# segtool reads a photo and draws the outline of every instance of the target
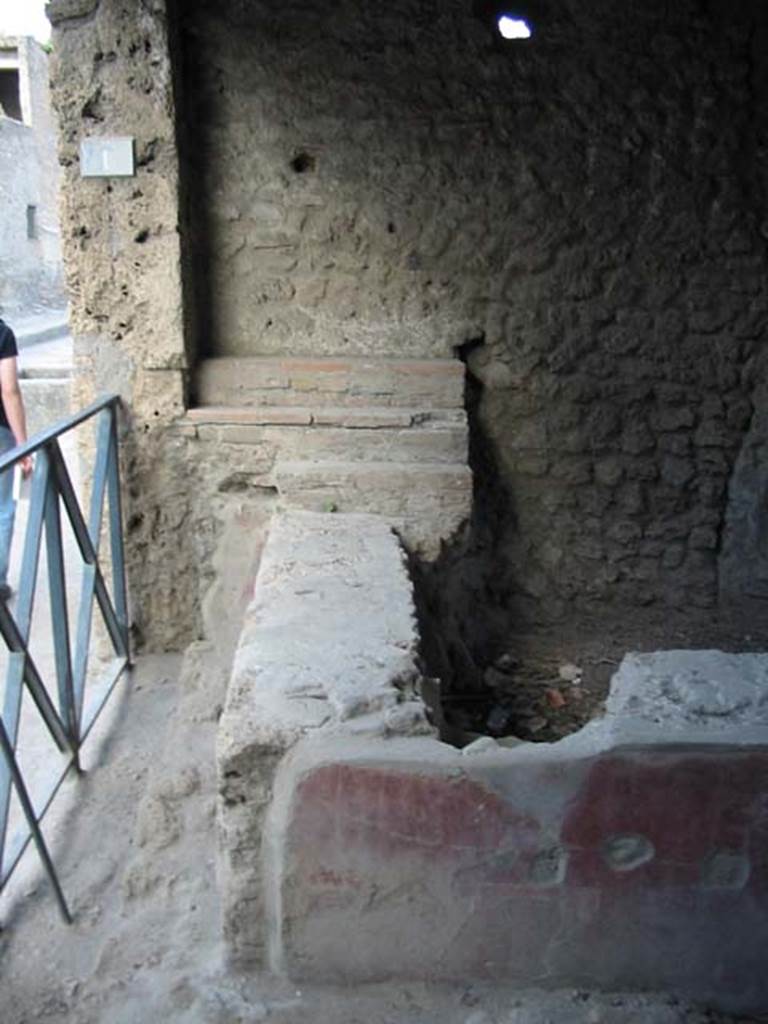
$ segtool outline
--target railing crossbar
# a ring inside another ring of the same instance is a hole
[[[50,462],[47,451],[41,451],[36,461],[32,482],[28,523],[25,536],[17,601],[16,619],[20,632],[26,641],[29,636],[33,603],[35,596],[45,514],[45,498],[51,483]]]
[[[81,746],[85,741],[112,693],[125,668],[125,660],[116,658],[108,665],[99,681],[95,682],[91,692],[95,694],[84,720],[80,735]],[[60,768],[50,774],[50,780],[46,786],[41,788],[45,793],[37,799],[37,817],[40,822],[51,805],[68,774],[68,769],[75,763],[71,761],[64,770]],[[18,833],[13,838],[14,842],[6,852],[5,862],[0,871],[0,891],[5,885],[25,850],[33,838],[30,832],[21,837]]]
[[[0,473],[29,455],[33,455],[41,449],[46,447],[54,440],[90,419],[95,415],[103,410],[110,409],[114,413],[120,401],[119,397],[115,395],[109,395],[98,399],[78,412],[60,421],[54,426],[37,434],[26,442],[0,457]]]
[[[85,594],[89,597],[88,604],[91,609],[94,590],[110,636],[123,654],[127,656],[128,648],[126,631],[120,626],[98,563],[98,549],[100,545],[101,516],[94,509],[97,500],[103,504],[105,491],[104,480],[106,469],[99,463],[107,461],[104,453],[99,449],[99,461],[95,468],[92,494],[91,521],[93,526],[97,527],[98,532],[89,530],[82,513],[65,462],[57,445],[53,454],[54,468],[61,496],[84,562],[83,586],[80,623],[91,614],[86,609]],[[82,640],[87,655],[87,645],[90,635],[90,620],[86,631],[78,632],[78,641]],[[79,643],[77,649],[82,659],[83,653]],[[116,534],[119,539],[122,533],[118,527]],[[80,665],[77,653],[75,659],[76,666]],[[78,672],[76,667],[75,676],[77,686]],[[116,433],[113,440],[116,445]]]
[[[77,720],[72,667],[71,649],[64,563],[64,555],[59,504],[56,494],[50,489],[46,497],[45,524],[52,636],[54,640],[54,653],[60,713],[70,736],[77,735]]]
[[[2,720],[0,718],[0,749],[9,768],[25,818],[49,878],[54,888],[55,895],[62,915],[67,923],[71,923],[72,919],[52,861],[40,829],[39,820],[36,816],[14,753],[14,749],[5,730]]]
[[[129,654],[129,632],[125,558],[122,529],[122,502],[120,482],[119,454],[116,417],[112,416],[110,420],[110,454],[107,477],[110,526],[110,541],[115,612],[119,624],[122,642],[121,651],[127,658]]]
[[[14,667],[21,664],[23,679],[49,730],[52,737],[63,752],[70,747],[70,742],[65,728],[49,695],[27,645],[5,603],[0,601],[0,632],[10,653],[17,656]]]

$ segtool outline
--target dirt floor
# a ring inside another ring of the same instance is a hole
[[[632,620],[627,614],[614,619],[604,613],[567,624],[511,633],[504,651],[485,667],[483,691],[455,693],[445,697],[445,715],[452,725],[465,733],[464,743],[480,735],[517,738],[534,742],[553,742],[573,732],[602,713],[612,676],[628,652],[680,649],[713,649],[736,652],[768,651],[768,623],[755,616],[729,620],[701,617],[689,620],[644,612]]]
[[[216,871],[214,737],[227,677],[210,647],[200,643],[187,656],[182,669],[177,658],[146,658],[118,689],[110,715],[86,756],[86,775],[70,779],[47,821],[46,832],[75,921],[68,927],[60,920],[49,884],[40,871],[34,850],[29,851],[0,902],[0,1021],[4,1024],[34,1024],[51,1021],[73,1024],[152,1024],[163,1021],[185,1024],[242,1024],[263,1020],[289,1024],[721,1024],[732,1019],[680,1003],[668,996],[601,994],[584,991],[525,992],[466,983],[447,986],[390,983],[347,990],[306,988],[262,975],[238,976],[227,969],[221,946]],[[553,655],[552,664],[581,655],[587,668],[586,652],[565,646]]]

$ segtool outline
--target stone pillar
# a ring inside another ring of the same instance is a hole
[[[190,638],[196,589],[179,568],[193,565],[183,525],[188,509],[190,486],[178,440],[170,438],[166,427],[183,412],[187,363],[184,340],[179,199],[179,165],[176,141],[173,81],[165,0],[52,0],[47,9],[53,28],[52,94],[60,125],[60,161],[63,167],[62,231],[75,351],[74,409],[106,392],[119,392],[127,410],[123,447],[129,579],[134,619],[145,642],[155,648],[180,646]],[[95,136],[129,136],[135,140],[135,177],[81,178],[79,154],[81,139]]]

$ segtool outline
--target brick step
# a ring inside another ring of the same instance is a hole
[[[218,445],[249,445],[265,449],[286,460],[324,461],[450,463],[466,461],[468,445],[466,425],[450,423],[431,423],[427,426],[405,428],[347,427],[234,423],[201,421],[196,424],[195,436],[202,441],[211,441]]]
[[[279,459],[275,467],[274,478],[285,506],[315,511],[327,511],[331,505],[338,512],[369,512],[387,516],[418,515],[428,506],[432,510],[440,508],[465,516],[469,514],[472,488],[471,470],[463,463],[442,463],[376,462],[287,460]]]
[[[278,460],[273,475],[283,508],[345,513],[364,512],[382,515],[398,533],[410,550],[429,560],[438,557],[443,542],[455,534],[470,515],[472,496],[472,474],[467,465],[459,463],[333,462],[288,461]]]
[[[364,357],[290,358],[258,357],[223,357],[203,361],[198,369],[195,386],[197,404],[201,406],[263,406],[314,407],[326,405],[351,407],[372,406],[436,409],[459,409],[463,407],[464,383],[464,366],[459,360],[441,359],[417,360],[389,358],[373,359]]]
[[[424,410],[401,407],[343,406],[288,406],[270,405],[246,407],[218,405],[214,406],[200,406],[189,409],[183,421],[186,425],[207,426],[213,425],[255,427],[273,426],[328,427],[381,430],[400,429],[450,429],[466,426],[466,415],[463,409],[438,409]]]

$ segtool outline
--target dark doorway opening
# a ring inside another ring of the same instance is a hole
[[[18,69],[0,69],[0,105],[6,116],[18,121],[23,121],[20,96],[19,74]]]

